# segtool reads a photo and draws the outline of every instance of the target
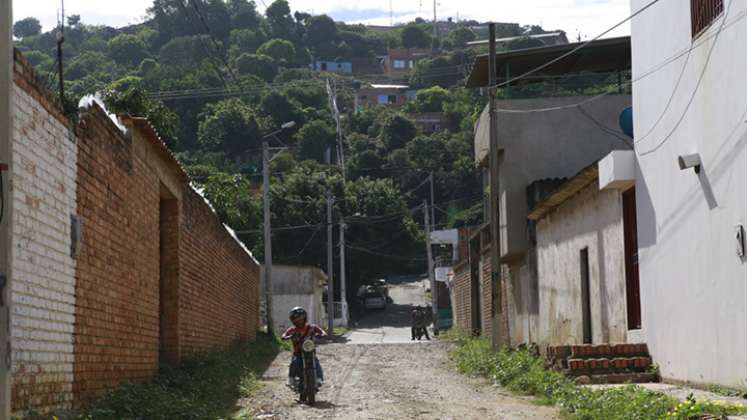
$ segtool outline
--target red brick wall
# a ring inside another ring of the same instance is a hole
[[[454,301],[456,306],[453,310],[455,321],[455,325],[458,330],[465,332],[471,332],[473,329],[471,313],[471,281],[469,260],[468,260],[455,267],[454,288],[453,287]]]
[[[125,139],[98,107],[92,107],[89,112],[83,114],[77,131],[79,140],[78,173],[78,212],[82,219],[84,232],[76,273],[76,319],[74,345],[74,376],[73,393],[76,401],[100,394],[125,382],[147,380],[158,371],[159,318],[159,180],[134,153],[131,140]]]
[[[148,380],[157,372],[160,360],[174,362],[189,354],[224,348],[235,343],[254,339],[258,321],[258,265],[226,230],[208,205],[175,170],[155,153],[141,153],[140,149],[157,147],[146,133],[136,132],[124,138],[99,108],[95,106],[83,116],[79,129],[78,188],[78,211],[83,220],[84,238],[77,267],[74,383],[73,390],[76,401],[88,399],[126,382]],[[171,191],[167,184],[180,191]]]
[[[180,237],[179,344],[180,356],[192,353],[227,346],[234,343],[254,339],[258,328],[259,292],[259,267],[227,233],[200,196],[185,186],[182,205],[182,231]]]
[[[492,313],[493,315],[492,298],[491,269],[492,266],[489,247],[482,252],[481,277],[482,275],[481,281],[482,327],[482,335],[489,338],[492,334]]]

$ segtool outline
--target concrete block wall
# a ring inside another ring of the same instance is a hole
[[[35,84],[30,65],[17,54],[15,66],[13,156],[14,165],[12,199],[14,208],[13,243],[13,261],[14,277],[12,293],[13,306],[11,315],[13,388],[12,393],[12,410],[17,411],[32,407],[47,409],[69,409],[72,400],[73,364],[73,334],[75,319],[75,261],[71,255],[71,216],[76,213],[76,172],[77,146],[69,131],[70,123],[58,110],[51,98]]]

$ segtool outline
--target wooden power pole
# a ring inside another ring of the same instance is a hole
[[[497,83],[496,54],[496,23],[490,23],[489,28],[489,136],[490,143],[489,148],[490,183],[490,229],[491,285],[492,291],[491,298],[493,313],[492,321],[493,327],[492,342],[495,349],[510,345],[508,334],[505,328],[503,305],[503,280],[501,274],[501,268],[500,255],[501,251],[500,232],[500,210],[501,206],[500,191],[500,173],[499,169],[500,157],[498,139],[496,87]]]

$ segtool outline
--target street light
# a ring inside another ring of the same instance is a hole
[[[271,279],[272,261],[271,228],[270,197],[269,193],[270,183],[270,163],[276,155],[271,158],[269,154],[270,150],[267,140],[269,137],[273,137],[277,134],[296,125],[296,121],[290,121],[281,125],[279,129],[263,137],[262,149],[263,153],[263,190],[264,212],[264,245],[265,249],[264,258],[265,294],[267,331],[270,336],[274,335],[272,309],[272,283]],[[285,146],[280,148],[273,148],[273,150],[278,150],[278,154],[285,150]]]

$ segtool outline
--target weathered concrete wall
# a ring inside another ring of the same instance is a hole
[[[76,176],[77,146],[69,131],[70,124],[47,94],[36,84],[29,63],[16,54],[13,123],[13,191],[5,205],[14,205],[13,241],[14,277],[12,287],[13,312],[11,316],[13,389],[12,406],[14,411],[34,407],[47,410],[70,408],[72,399],[73,367],[73,327],[76,321],[74,312],[75,292],[75,262],[71,254],[71,216],[76,214]]]
[[[742,53],[744,41],[747,37],[747,21],[738,18],[747,11],[747,2],[725,1],[727,26],[715,37],[724,22],[723,16],[694,41],[690,32],[690,7],[676,2],[660,2],[632,20],[632,38],[635,121],[637,163],[636,186],[642,315],[642,324],[650,350],[664,378],[738,386],[747,376],[747,261],[736,255],[735,225],[747,223],[747,195],[744,188],[745,168],[747,161],[746,89],[747,55]],[[680,171],[677,164],[678,155],[700,153],[703,168],[699,175],[692,170]],[[693,47],[692,51],[646,77],[640,77],[668,59]],[[644,0],[632,0],[632,7],[635,11],[648,3]]]
[[[472,332],[473,328],[471,316],[471,286],[470,265],[468,260],[458,265],[454,268],[454,285],[452,292],[454,303],[453,312],[454,320],[454,324],[457,329],[463,332]]]
[[[538,344],[543,348],[548,345],[583,344],[583,330],[580,251],[588,247],[589,263],[592,343],[625,343],[627,329],[622,198],[620,192],[615,190],[599,191],[597,183],[593,183],[539,220],[537,226],[537,248],[539,295],[539,327]]]
[[[612,150],[629,148],[621,139],[603,131],[589,118],[575,107],[551,112],[533,113],[498,113],[499,141],[503,154],[500,170],[501,255],[521,257],[529,247],[526,230],[528,214],[526,188],[535,181],[556,178],[569,178],[585,167],[605,156]],[[593,105],[583,109],[592,118],[617,131],[619,114],[632,103],[629,95],[606,96],[594,101]],[[498,108],[515,110],[545,108],[579,103],[588,97],[562,97],[499,101]],[[476,159],[482,162],[487,151],[489,114],[486,109],[481,116],[476,129],[475,144]]]
[[[273,320],[277,331],[283,331],[291,325],[287,315],[290,309],[297,306],[303,307],[307,310],[310,320],[320,326],[325,326],[325,310],[322,301],[323,288],[321,284],[325,281],[326,277],[322,271],[315,267],[297,266],[279,266],[273,266],[272,274],[273,298]]]

